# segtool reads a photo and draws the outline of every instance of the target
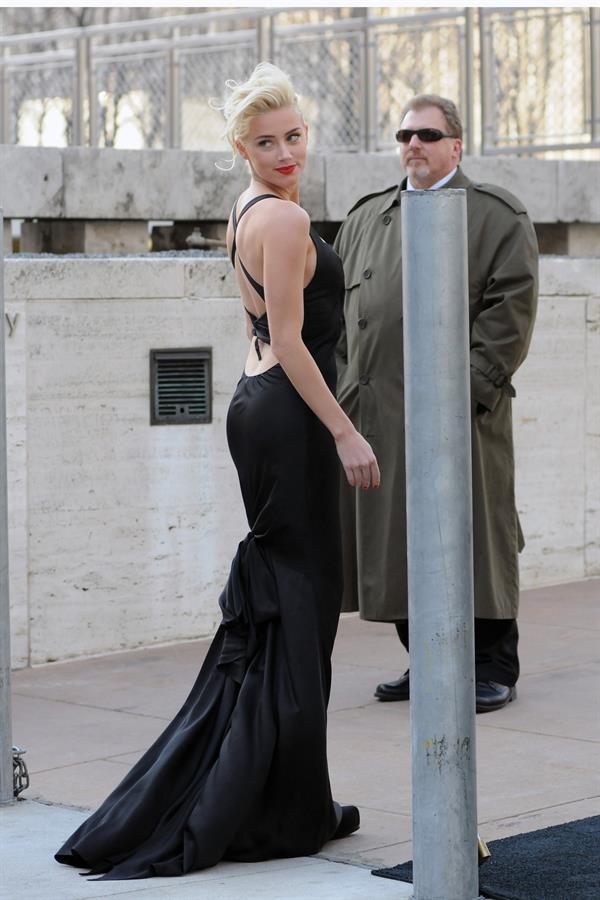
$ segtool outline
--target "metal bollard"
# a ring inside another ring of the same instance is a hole
[[[433,191],[404,191],[401,204],[402,228],[408,562],[413,821],[414,900],[473,900],[479,896],[478,883],[475,751],[475,719],[469,332],[466,191],[446,189]]]
[[[8,561],[7,474],[6,409],[5,374],[4,315],[3,242],[0,246],[0,804],[10,803],[14,800],[10,678],[10,622],[9,599]],[[3,235],[3,214],[0,208],[0,235]]]

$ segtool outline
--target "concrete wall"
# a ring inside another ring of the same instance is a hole
[[[600,575],[600,259],[592,260],[542,257],[540,271],[540,296],[538,316],[529,355],[514,379],[517,395],[514,406],[517,502],[527,543],[521,558],[522,587],[562,582]]]
[[[245,354],[245,331],[231,274],[225,261],[185,262],[181,260],[10,260],[6,262],[6,307],[14,329],[7,341],[11,575],[13,651],[17,666],[212,633],[219,618],[217,600],[235,548],[247,530],[238,494],[236,475],[225,445],[225,415]],[[149,427],[149,348],[213,345],[213,424],[204,426]]]
[[[247,533],[236,477],[225,443],[225,413],[246,356],[244,325],[229,262],[224,259],[157,258],[117,259],[20,259],[17,255],[5,261],[6,286],[11,587],[14,663],[19,666],[210,634],[219,620],[217,601],[238,541]],[[528,543],[521,559],[524,587],[600,575],[600,260],[542,258],[539,316],[529,358],[515,380],[518,396],[514,404],[519,506]],[[210,425],[149,427],[149,348],[213,346],[214,421]]]
[[[140,220],[160,219],[222,221],[228,218],[232,204],[247,183],[246,167],[238,160],[233,172],[220,172],[214,163],[228,154],[171,150],[120,151],[85,148],[34,148],[0,145],[0,204],[7,219]],[[473,180],[497,183],[514,192],[525,203],[535,223],[600,223],[600,161],[560,161],[505,157],[466,157],[462,167]],[[355,201],[364,194],[397,184],[402,174],[397,153],[332,153],[311,155],[303,180],[302,203],[315,221],[341,221]]]

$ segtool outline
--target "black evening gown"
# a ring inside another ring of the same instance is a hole
[[[250,530],[239,546],[220,600],[223,618],[191,692],[175,718],[102,805],[74,832],[55,855],[57,860],[112,880],[181,875],[226,860],[249,861],[314,854],[335,834],[341,808],[332,800],[326,754],[326,713],[331,681],[330,659],[339,616],[342,586],[338,501],[339,464],[333,438],[293,388],[280,364],[263,373],[252,377],[243,374],[232,397],[227,420],[227,437],[238,474]],[[304,293],[304,321],[302,336],[331,390],[335,389],[334,347],[339,333],[344,274],[337,254],[310,228],[317,251],[316,273]],[[265,316],[252,318],[255,335],[268,342],[268,324]]]

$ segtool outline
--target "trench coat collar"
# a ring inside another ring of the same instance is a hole
[[[468,188],[472,183],[470,179],[466,176],[459,165],[453,178],[439,189],[441,190],[448,189]],[[379,212],[383,213],[393,207],[400,205],[401,197],[401,192],[406,189],[408,179],[406,175],[400,184],[396,194],[386,198],[385,203]]]

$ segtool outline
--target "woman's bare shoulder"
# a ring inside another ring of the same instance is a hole
[[[270,234],[279,235],[283,240],[290,232],[296,235],[304,232],[308,233],[310,225],[310,219],[307,212],[294,202],[277,198],[269,198],[264,201],[260,213],[260,225]]]

